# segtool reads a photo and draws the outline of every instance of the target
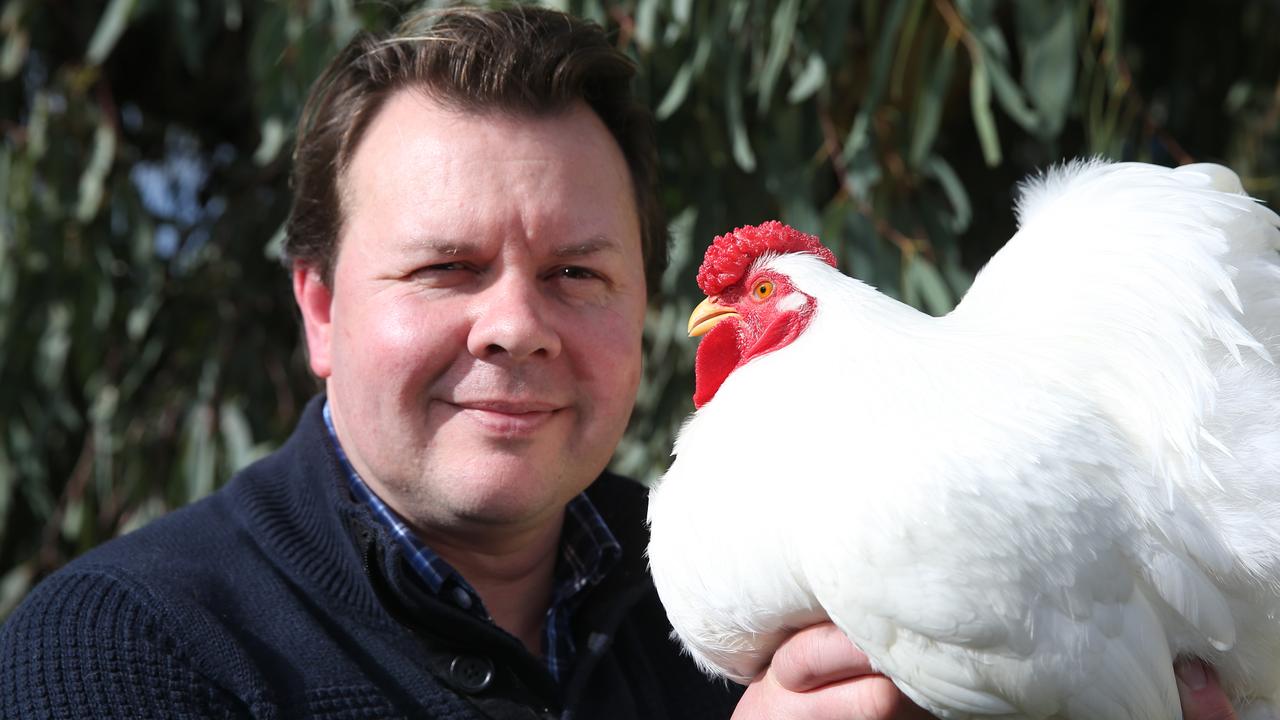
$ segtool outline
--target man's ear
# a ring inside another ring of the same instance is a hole
[[[295,299],[302,316],[311,370],[318,378],[327,379],[331,373],[331,342],[333,331],[331,320],[332,292],[322,279],[318,269],[297,263],[292,270],[292,282]]]

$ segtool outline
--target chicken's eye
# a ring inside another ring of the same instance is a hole
[[[755,284],[752,291],[754,298],[758,301],[762,301],[770,297],[774,291],[774,285],[771,281],[765,280],[761,280]]]

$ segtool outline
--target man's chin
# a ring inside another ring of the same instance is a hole
[[[541,466],[536,469],[524,464],[506,465],[492,462],[496,458],[490,458],[490,462],[483,462],[459,475],[454,486],[445,490],[451,497],[454,512],[462,521],[489,524],[523,524],[557,516],[566,502],[590,484],[594,477],[572,478],[547,472],[556,465]]]

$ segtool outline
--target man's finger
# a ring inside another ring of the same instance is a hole
[[[791,692],[805,692],[838,681],[874,673],[866,655],[859,651],[833,623],[822,623],[799,631],[780,646],[774,657],[769,671],[774,681]]]
[[[1184,720],[1236,720],[1236,714],[1220,685],[1215,672],[1202,661],[1194,658],[1178,661],[1175,665],[1175,674]]]
[[[931,716],[904,696],[887,677],[880,675],[865,675],[823,686],[819,690],[803,693],[779,691],[771,678],[764,678],[751,685],[736,710],[732,720],[778,720],[784,718],[803,718],[809,720],[931,720]]]

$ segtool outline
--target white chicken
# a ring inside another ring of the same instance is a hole
[[[1280,370],[1280,217],[1245,195],[1235,174],[1215,164],[1168,168],[1091,161],[1068,164],[1025,186],[1018,207],[1020,230],[981,272],[958,308],[943,318],[928,317],[836,271],[834,257],[815,239],[774,222],[717,237],[698,275],[707,299],[690,318],[690,334],[700,335],[694,413],[678,435],[673,465],[651,492],[649,558],[657,587],[680,641],[707,671],[744,681],[765,668],[780,641],[796,629],[830,619],[914,701],[941,717],[1167,720],[1182,717],[1172,667],[1176,657],[1196,656],[1213,665],[1244,718],[1280,718]]]

